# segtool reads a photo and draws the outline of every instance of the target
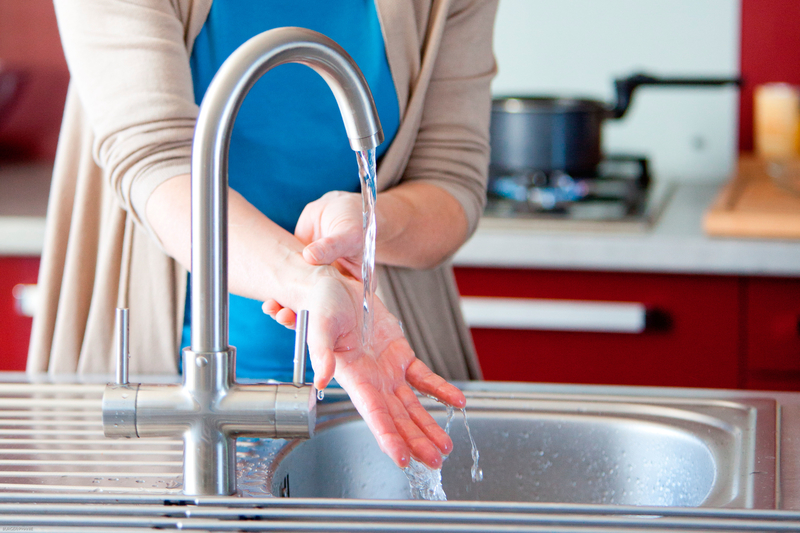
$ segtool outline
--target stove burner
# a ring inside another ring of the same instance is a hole
[[[486,213],[491,216],[596,220],[619,220],[638,216],[644,212],[650,178],[647,159],[642,157],[614,156],[605,159],[598,167],[595,173],[589,176],[573,176],[561,171],[545,172],[537,170],[511,171],[494,167],[490,169],[489,192]]]

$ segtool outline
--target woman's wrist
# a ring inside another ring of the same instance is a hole
[[[467,221],[461,204],[443,188],[428,183],[411,181],[401,184],[380,194],[376,206],[378,227],[376,260],[384,264],[409,268],[422,269],[433,268],[455,252],[464,242],[467,232]]]

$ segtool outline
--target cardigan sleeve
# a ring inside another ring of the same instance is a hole
[[[119,203],[158,242],[145,217],[146,202],[153,190],[167,179],[190,171],[191,144],[198,108],[195,103],[184,26],[179,14],[179,0],[54,0],[63,47],[74,85],[93,132],[93,156]]]
[[[496,0],[454,0],[450,8],[431,79],[427,90],[418,134],[403,177],[404,181],[415,180],[428,182],[443,188],[459,201],[468,219],[468,236],[474,232],[485,205],[489,158],[489,126],[491,103],[490,83],[497,70],[492,47],[493,28],[497,4]]]

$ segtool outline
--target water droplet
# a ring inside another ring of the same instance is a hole
[[[324,390],[321,389],[317,391],[317,399],[318,401],[322,401],[324,398]]]

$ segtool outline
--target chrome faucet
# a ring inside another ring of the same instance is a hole
[[[234,119],[247,93],[260,77],[274,67],[288,62],[308,65],[325,79],[337,101],[353,151],[369,150],[382,143],[383,135],[369,87],[354,61],[337,43],[320,34],[303,28],[278,28],[255,36],[238,48],[222,65],[208,89],[201,106],[194,135],[191,166],[192,230],[191,347],[183,349],[183,384],[128,384],[128,310],[117,309],[117,382],[106,386],[103,398],[103,423],[105,436],[121,438],[150,437],[182,437],[184,442],[183,490],[186,495],[228,495],[236,493],[236,437],[243,436],[275,438],[307,438],[313,434],[316,411],[316,389],[304,383],[306,311],[298,313],[294,384],[240,384],[235,382],[235,348],[228,346],[227,230],[228,155]]]

